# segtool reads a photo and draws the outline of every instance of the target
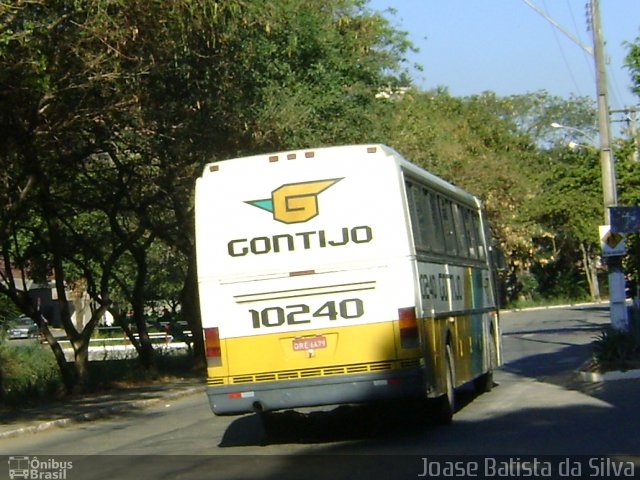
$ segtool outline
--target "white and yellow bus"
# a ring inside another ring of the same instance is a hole
[[[471,381],[483,388],[492,386],[492,372],[500,363],[501,342],[487,228],[479,199],[410,163],[391,148],[381,145],[357,145],[283,152],[215,162],[206,166],[196,185],[196,238],[200,301],[208,368],[207,392],[213,412],[219,415],[264,412],[290,408],[399,399],[432,399],[438,420],[449,423],[454,412],[454,388]]]

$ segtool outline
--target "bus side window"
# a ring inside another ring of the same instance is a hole
[[[458,249],[460,256],[465,257],[470,257],[469,248],[469,242],[467,238],[467,232],[464,227],[463,212],[463,207],[460,206],[454,203],[452,206],[453,210],[453,216],[457,235],[456,237],[458,241]]]
[[[482,240],[484,237],[479,220],[478,216],[474,214],[472,218],[473,222],[473,228],[476,233],[478,241],[478,257],[483,260],[486,259],[486,254],[484,246]]]
[[[425,216],[421,189],[417,185],[407,182],[407,193],[412,226],[412,231],[415,245],[417,250],[424,250],[427,245],[427,238],[425,235]]]
[[[430,236],[433,229],[432,228],[431,216],[427,205],[426,190],[417,187],[417,210],[420,223],[419,227],[420,229],[421,245],[424,250],[430,251],[431,247]]]
[[[433,251],[439,253],[445,253],[445,246],[444,231],[440,213],[440,209],[438,203],[438,196],[434,193],[425,191],[425,200],[428,206],[429,211],[432,224],[432,230],[429,236],[429,243]]]
[[[470,209],[464,208],[463,213],[464,228],[466,233],[467,241],[468,239],[469,253],[470,257],[476,259],[478,256],[478,240],[474,228],[473,217],[473,213]]]
[[[451,201],[442,197],[439,198],[441,217],[442,215],[442,222],[445,240],[446,253],[452,255],[457,255],[457,244],[455,228],[452,213],[452,208]]]

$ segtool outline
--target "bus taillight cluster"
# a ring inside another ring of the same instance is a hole
[[[221,351],[221,347],[218,327],[214,327],[210,328],[205,328],[204,331],[205,347],[207,362],[208,367],[217,367],[222,365]]]

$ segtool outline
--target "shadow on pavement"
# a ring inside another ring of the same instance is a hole
[[[30,407],[22,407],[15,409],[4,407],[0,410],[0,435],[10,432],[19,427],[25,428],[63,421],[83,421],[130,412],[143,408],[168,396],[178,395],[202,389],[201,382],[190,379],[183,381],[175,381],[168,385],[164,383],[151,384],[137,387],[114,389],[102,393],[86,394],[66,397],[62,399],[43,403]]]
[[[375,405],[345,405],[336,407],[330,410],[321,410],[305,412],[290,410],[278,412],[272,412],[267,415],[267,429],[259,415],[253,414],[238,418],[229,425],[219,445],[221,447],[229,447],[284,444],[319,444],[381,438],[414,432],[424,431],[425,428],[438,428],[429,421],[424,408],[416,403],[389,402]],[[457,411],[461,411],[478,396],[471,385],[465,385],[456,391]]]
[[[555,352],[538,354],[524,357],[505,363],[501,368],[505,371],[516,374],[520,376],[531,378],[567,386],[573,385],[573,382],[568,382],[573,376],[577,382],[576,370],[590,358],[591,352],[591,344],[578,345],[572,344],[563,344],[567,346]],[[529,339],[527,341],[543,343],[552,343],[547,340],[541,339]],[[553,377],[560,377],[556,379]]]
[[[398,423],[380,427],[372,432],[370,424],[375,420],[358,408],[341,408],[305,417],[286,413],[282,421],[291,428],[303,429],[302,433],[283,430],[281,443],[307,442],[314,445],[299,455],[244,455],[229,448],[228,454],[207,456],[159,456],[140,462],[137,457],[118,457],[118,463],[101,456],[84,469],[84,464],[74,465],[74,473],[87,473],[86,480],[109,478],[193,478],[282,480],[291,479],[353,479],[454,478],[441,475],[423,476],[425,458],[433,462],[458,461],[468,465],[478,461],[479,470],[477,478],[515,478],[522,475],[485,475],[495,463],[515,459],[518,463],[534,458],[544,462],[552,462],[555,469],[562,461],[570,461],[574,468],[580,462],[581,475],[563,476],[529,475],[524,476],[534,478],[618,478],[608,466],[609,458],[619,462],[633,462],[634,473],[640,466],[640,438],[624,426],[635,410],[635,402],[623,401],[622,392],[609,395],[614,404],[549,405],[543,408],[525,408],[470,421],[459,420],[447,427],[434,427],[414,423],[408,413],[398,415],[395,419]],[[260,425],[255,415],[249,415],[236,420],[230,429],[255,431]],[[338,432],[319,434],[325,430],[335,428],[339,423]],[[636,388],[633,393],[635,399],[639,399],[640,389]]]

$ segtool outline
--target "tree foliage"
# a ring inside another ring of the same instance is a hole
[[[0,134],[4,139],[0,152],[2,167],[2,230],[3,274],[2,293],[38,321],[56,355],[68,387],[87,383],[88,340],[107,308],[126,330],[125,313],[132,312],[140,340],[127,331],[145,366],[153,367],[153,351],[146,333],[145,310],[150,301],[157,300],[148,287],[162,275],[156,252],[162,251],[165,263],[183,263],[180,300],[185,317],[192,322],[192,331],[198,331],[191,196],[195,179],[206,161],[284,147],[349,141],[365,130],[366,110],[374,101],[375,92],[399,70],[403,52],[409,47],[402,33],[392,29],[382,17],[367,10],[362,1],[335,0],[319,4],[312,2],[179,1],[175,2],[102,0],[69,2],[41,0],[0,4]],[[18,266],[25,278],[45,270],[55,280],[62,322],[76,354],[72,369],[37,309],[9,271]],[[75,284],[87,290],[94,304],[91,320],[82,329],[73,324],[67,295]]]
[[[637,158],[640,139],[636,134],[636,138],[632,138],[623,144],[618,160],[618,165],[623,164],[618,173],[618,178],[621,185],[619,189],[619,200],[622,205],[640,205],[640,162],[631,160],[634,150]],[[626,271],[630,272],[630,286],[635,294],[640,292],[640,235],[636,234],[631,236],[627,239],[629,255],[626,262]],[[634,41],[627,43],[628,51],[626,58],[626,65],[630,72],[632,83],[631,89],[640,100],[640,35]]]

